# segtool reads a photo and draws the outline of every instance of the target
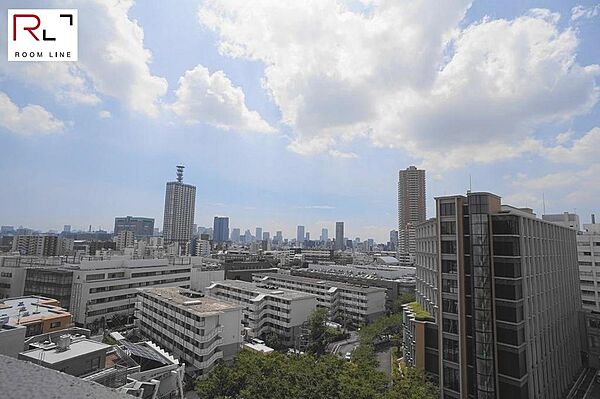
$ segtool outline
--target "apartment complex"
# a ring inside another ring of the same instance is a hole
[[[581,366],[578,315],[581,308],[577,261],[575,230],[538,219],[529,209],[520,209],[502,205],[499,197],[489,193],[469,193],[465,196],[436,197],[437,269],[437,284],[433,286],[439,307],[433,315],[438,330],[436,343],[426,339],[428,331],[435,333],[435,328],[425,329],[425,345],[417,343],[413,346],[440,354],[436,367],[425,359],[425,370],[438,374],[442,396],[446,398],[562,398]],[[419,305],[435,304],[435,298],[426,298],[430,291],[423,287],[417,297]],[[430,272],[421,270],[417,274],[423,277]],[[412,311],[423,314],[418,307]],[[417,269],[426,268],[418,263]],[[428,250],[423,256],[431,255]]]
[[[182,253],[187,251],[186,247],[192,236],[192,231],[194,220],[195,210],[196,186],[183,183],[183,172],[184,166],[177,165],[177,177],[176,181],[167,183],[166,186],[164,216],[163,233],[163,237],[166,243],[176,243],[179,247]]]
[[[89,326],[93,323],[101,323],[117,315],[128,317],[133,316],[138,288],[157,286],[175,286],[189,288],[192,264],[189,257],[157,259],[130,259],[126,257],[115,257],[107,260],[82,260],[73,273],[73,279],[70,308],[75,324],[83,326]]]
[[[151,288],[139,290],[136,308],[136,323],[142,334],[186,362],[188,372],[197,376],[206,375],[210,370],[217,360],[231,361],[241,347],[242,339],[242,306],[234,303],[207,296],[194,291],[173,287],[167,288]]]
[[[416,249],[415,233],[414,229],[416,225],[425,221],[426,217],[426,191],[425,170],[418,169],[414,166],[409,166],[407,169],[399,171],[398,190],[398,252],[401,254],[408,254],[412,257],[415,253]]]
[[[254,274],[254,282],[269,286],[307,293],[316,296],[318,306],[327,309],[331,319],[349,322],[355,325],[361,325],[372,321],[385,314],[386,294],[385,288],[353,285],[344,283],[291,275],[274,273]]]
[[[74,243],[72,239],[63,238],[56,235],[18,235],[13,238],[12,245],[12,251],[27,256],[42,256],[46,257],[66,255],[72,253]]]
[[[415,296],[419,305],[428,312],[433,315],[437,314],[439,307],[439,299],[437,293],[438,289],[437,280],[438,271],[437,242],[437,220],[434,218],[415,226],[416,247],[415,260]]]
[[[260,337],[272,332],[278,334],[283,343],[287,345],[294,345],[301,332],[301,325],[307,321],[311,313],[316,309],[317,303],[316,296],[296,291],[281,289],[268,285],[241,281],[228,280],[220,282],[215,282],[207,288],[207,292],[214,297],[239,304],[243,307],[242,325],[247,329],[249,336]]]
[[[335,227],[336,234],[335,237],[335,249],[338,250],[342,251],[345,249],[346,245],[344,238],[344,222],[336,222]]]

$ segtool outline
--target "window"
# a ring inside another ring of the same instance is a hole
[[[453,241],[442,241],[441,244],[441,253],[450,254],[456,254],[456,248],[457,250],[456,241],[451,240]]]
[[[458,341],[451,339],[447,338],[443,338],[443,359],[454,362],[458,362],[459,356],[459,351],[458,347],[459,347]]]
[[[440,216],[452,216],[456,214],[455,208],[455,204],[453,203],[441,203],[440,206]]]
[[[92,281],[105,279],[104,278],[105,275],[102,273],[98,274],[91,274],[86,276],[86,281]]]
[[[457,300],[451,299],[443,299],[442,302],[442,308],[443,312],[458,314],[458,309]]]
[[[456,274],[457,272],[457,264],[456,260],[451,260],[443,259],[442,262],[442,272],[445,273]]]
[[[61,322],[59,321],[55,321],[57,322],[51,322],[50,324],[50,328],[52,329],[57,328],[61,326]]]
[[[458,334],[458,322],[457,320],[444,318],[443,321],[443,331],[446,332],[454,334]]]
[[[440,224],[440,230],[441,234],[456,234],[456,222],[454,221],[442,221]]]
[[[443,279],[442,282],[442,290],[443,292],[452,293],[458,293],[458,284],[457,280]]]
[[[448,367],[444,367],[443,372],[443,378],[444,384],[443,382],[444,387],[458,392],[460,390],[459,379],[459,370],[452,368]]]

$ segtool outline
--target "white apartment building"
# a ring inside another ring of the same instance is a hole
[[[335,281],[321,280],[313,278],[274,273],[252,275],[254,282],[267,286],[279,289],[286,289],[315,295],[317,299],[317,306],[327,309],[332,320],[346,320],[356,325],[368,323],[385,314],[386,288],[353,285]]]
[[[196,377],[206,375],[214,365],[217,360],[231,361],[235,355],[240,350],[242,341],[242,309],[240,305],[204,295],[190,290],[176,287],[155,288],[139,289],[136,306],[136,324],[142,334],[186,362],[186,371]]]
[[[70,308],[74,323],[80,326],[88,326],[93,323],[100,323],[104,320],[109,320],[116,315],[132,316],[134,312],[135,300],[138,288],[154,286],[176,286],[189,288],[192,263],[189,257],[157,259],[132,259],[125,257],[114,257],[106,260],[82,260],[77,269],[73,271],[73,282],[71,295]]]
[[[278,334],[283,343],[287,345],[293,345],[300,334],[302,324],[307,321],[311,313],[316,309],[317,303],[316,296],[296,291],[281,289],[269,288],[262,284],[253,283],[236,280],[228,280],[220,282],[215,282],[207,288],[207,292],[214,297],[242,305],[243,309],[242,323],[250,336],[259,337],[272,332]]]

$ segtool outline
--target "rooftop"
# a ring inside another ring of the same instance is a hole
[[[264,295],[273,296],[290,300],[308,298],[314,298],[313,295],[286,289],[272,288],[266,288],[263,284],[247,282],[239,280],[227,280],[213,283],[209,288],[219,285],[237,288],[237,289],[254,293],[258,295]]]
[[[273,273],[261,274],[264,278],[263,282],[268,283],[268,279],[276,279],[300,282],[307,284],[317,285],[329,287],[334,287],[350,291],[358,291],[368,293],[372,292],[385,291],[385,288],[363,286],[328,280],[324,280],[315,278]]]
[[[56,344],[51,344],[45,347],[38,348],[29,350],[21,353],[20,356],[24,357],[36,362],[40,361],[46,364],[55,364],[67,360],[91,353],[102,350],[107,350],[112,347],[106,344],[88,339],[80,339],[72,342],[67,350],[61,351],[57,351]]]
[[[9,317],[8,323],[13,325],[22,324],[27,324],[38,321],[51,318],[70,316],[69,312],[59,306],[58,301],[49,298],[38,296],[24,296],[5,299],[0,302],[0,317],[5,316]]]
[[[208,314],[221,312],[234,309],[240,309],[239,305],[204,295],[194,291],[182,288],[174,287],[161,287],[159,288],[149,288],[139,290],[143,293],[162,301],[166,301],[199,316],[204,316]]]
[[[96,383],[85,381],[79,378],[31,363],[0,355],[0,387],[4,388],[2,394],[2,399],[19,399],[26,398],[35,399],[39,398],[52,399],[79,399],[84,398],[107,399],[132,399],[130,395],[120,393]]]

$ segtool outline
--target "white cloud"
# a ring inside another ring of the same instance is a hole
[[[168,106],[188,124],[205,123],[227,130],[232,129],[265,133],[271,133],[275,131],[256,111],[250,111],[245,104],[245,96],[241,88],[235,87],[223,71],[217,71],[212,74],[203,65],[197,65],[194,69],[186,71],[184,75],[179,79],[179,86],[175,92],[177,100]]]
[[[542,154],[549,159],[555,162],[565,162],[587,164],[600,161],[600,127],[594,127],[582,136],[572,142],[570,146],[565,145],[568,139],[563,141],[563,137],[559,136],[558,145],[553,147],[547,147],[543,149]],[[600,183],[600,175],[599,180]]]
[[[354,159],[359,158],[357,154],[353,152],[343,152],[338,150],[332,149],[331,148],[328,152],[330,156],[337,158],[346,159]]]
[[[103,110],[98,112],[98,117],[101,119],[108,119],[112,117],[111,113],[110,112],[106,110]]]
[[[100,96],[107,96],[119,99],[128,109],[155,117],[159,112],[158,104],[161,96],[166,93],[167,83],[165,79],[154,75],[150,72],[151,52],[144,47],[143,39],[144,35],[143,30],[136,21],[129,18],[128,13],[133,4],[133,0],[100,0],[81,2],[65,0],[46,1],[45,6],[53,8],[79,8],[79,61],[75,63],[52,63],[46,62],[8,63],[5,57],[0,63],[0,74],[9,79],[15,78],[29,85],[37,86],[56,94],[57,100],[78,104],[95,105],[101,102]],[[28,1],[13,1],[5,5],[9,8],[35,8],[39,3]],[[6,52],[5,45],[3,41],[0,45]],[[0,27],[6,31],[6,24]]]
[[[600,4],[595,5],[587,7],[579,5],[576,6],[571,9],[571,20],[574,21],[583,18],[587,19],[592,18],[598,15],[600,11]]]
[[[0,91],[0,127],[4,128],[18,134],[27,135],[44,134],[48,134],[60,132],[64,129],[64,123],[56,118],[42,106],[29,104],[21,108],[17,105],[4,93]]]
[[[588,111],[599,99],[595,79],[600,73],[598,65],[581,66],[575,61],[578,43],[575,30],[558,27],[559,15],[539,8],[512,20],[486,18],[463,28],[460,24],[471,2],[457,0],[440,3],[432,0],[405,2],[386,0],[371,3],[366,14],[353,11],[336,0],[313,0],[301,3],[272,0],[242,2],[208,0],[199,8],[200,23],[219,34],[219,52],[227,56],[260,61],[265,65],[263,85],[281,111],[282,122],[292,127],[295,138],[288,148],[304,155],[338,150],[337,143],[367,136],[374,145],[403,149],[427,164],[448,169],[470,162],[487,162],[516,157],[540,144],[531,133],[542,123],[565,121]]]

